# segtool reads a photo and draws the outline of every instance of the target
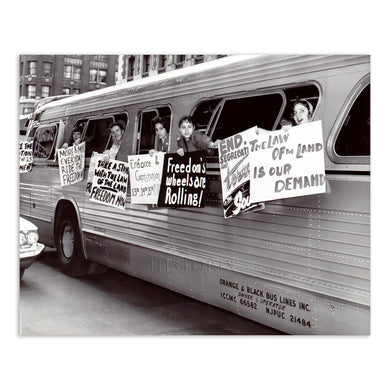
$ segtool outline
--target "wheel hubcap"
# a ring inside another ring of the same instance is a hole
[[[65,257],[65,258],[70,259],[73,253],[74,249],[74,233],[71,225],[68,224],[64,226],[62,236],[62,251]]]

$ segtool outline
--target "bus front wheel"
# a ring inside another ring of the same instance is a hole
[[[57,256],[61,266],[62,271],[66,274],[70,276],[76,277],[85,275],[89,269],[90,263],[89,261],[85,259],[82,248],[81,238],[77,221],[75,217],[71,215],[65,215],[61,213],[58,219],[56,233],[56,240]]]

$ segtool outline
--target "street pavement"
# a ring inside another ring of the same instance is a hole
[[[19,316],[19,335],[24,336],[103,336],[148,335],[279,335],[283,333],[228,312],[158,286],[110,269],[102,274],[88,275],[81,278],[71,278],[61,272],[57,263],[54,249],[46,247],[43,253],[25,273],[20,283]]]

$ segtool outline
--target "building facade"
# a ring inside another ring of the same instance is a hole
[[[118,68],[118,79],[117,83],[122,83],[137,79],[155,75],[156,74],[162,73],[185,67],[192,66],[204,62],[210,61],[224,56],[226,55],[196,55],[192,54],[184,55],[169,54],[167,55],[119,55]]]
[[[20,114],[23,115],[33,111],[34,107],[31,102],[37,101],[52,96],[77,94],[102,88],[116,84],[116,74],[118,67],[118,55],[20,55]]]
[[[180,55],[170,54],[168,55],[20,55],[20,77],[19,81],[20,87],[20,115],[24,115],[34,111],[35,103],[56,96],[78,94],[154,75],[213,60],[226,55]]]

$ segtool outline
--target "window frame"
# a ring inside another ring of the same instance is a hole
[[[168,104],[162,104],[162,105],[145,108],[139,110],[136,119],[137,117],[136,124],[136,132],[137,136],[136,141],[136,155],[140,155],[140,150],[142,134],[143,120],[143,114],[153,112],[155,113],[155,116],[161,116],[160,109],[169,109],[170,113],[169,122],[169,126],[168,133],[169,137],[170,137],[172,125],[172,107]],[[155,148],[154,147],[155,142],[153,142],[151,149]]]
[[[43,70],[43,76],[46,77],[52,77],[52,71],[53,66],[52,62],[44,61],[43,63],[43,67],[42,72]],[[48,67],[50,69],[45,69]],[[47,70],[49,71],[47,74]]]
[[[345,120],[350,111],[358,98],[365,88],[370,84],[371,84],[370,75],[366,75],[357,83],[348,96],[337,117],[333,126],[331,130],[326,144],[327,146],[327,152],[330,160],[337,164],[351,164],[366,165],[370,164],[370,156],[342,156],[337,154],[335,148],[336,142],[340,133]]]
[[[225,104],[228,101],[237,100],[245,98],[257,97],[262,96],[279,94],[282,98],[282,103],[272,129],[270,131],[276,130],[279,123],[283,116],[287,103],[287,98],[283,86],[279,87],[265,90],[256,90],[249,92],[244,92],[226,95],[221,97],[221,101],[217,104],[211,117],[208,126],[207,135],[213,139],[214,134],[216,125],[219,120]]]
[[[36,162],[52,162],[54,165],[56,162],[56,149],[55,151],[59,128],[59,122],[52,122],[50,123],[40,124],[40,125],[36,127],[34,134],[33,153],[33,163]],[[55,128],[55,134],[52,145],[51,144],[50,152],[47,157],[36,157],[35,154],[35,145],[37,133],[41,130],[39,129],[50,128],[54,126]],[[53,155],[53,151],[54,149],[54,153]]]
[[[27,98],[31,98],[32,99],[36,98],[37,94],[36,96],[36,85],[34,84],[28,84],[27,87]],[[34,88],[34,95],[30,95],[30,86],[33,90]]]

